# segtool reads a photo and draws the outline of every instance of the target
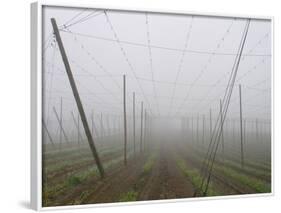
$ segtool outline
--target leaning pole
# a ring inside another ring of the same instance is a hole
[[[83,125],[85,133],[87,137],[89,145],[98,168],[101,178],[103,178],[105,174],[104,175],[104,170],[97,151],[94,142],[91,132],[89,127],[84,109],[79,95],[71,69],[60,35],[58,27],[55,19],[51,17],[51,21],[54,32],[59,48],[65,68],[72,90],[77,106]]]

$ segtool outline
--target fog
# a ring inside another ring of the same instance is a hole
[[[210,141],[212,129],[220,115],[220,101],[224,96],[247,19],[199,16],[193,15],[165,14],[106,10],[108,11],[80,8],[45,7],[43,11],[43,119],[55,143],[66,140],[61,134],[59,124],[54,112],[53,106],[61,117],[64,129],[70,141],[76,141],[80,132],[83,141],[85,137],[83,127],[78,117],[78,111],[61,56],[54,36],[50,19],[55,18],[60,29],[60,33],[89,124],[94,136],[98,142],[105,141],[105,135],[119,135],[114,138],[122,143],[123,133],[123,75],[126,75],[126,82],[128,142],[132,146],[133,130],[133,91],[136,95],[136,137],[138,142],[140,137],[141,119],[141,102],[143,102],[147,117],[144,130],[156,141],[155,136],[177,135],[177,140],[181,139],[192,143],[199,141],[206,146]],[[270,142],[271,119],[271,22],[266,20],[260,20],[252,19],[249,28],[224,125],[225,142],[231,147],[239,139],[240,115],[238,87],[241,83],[242,93],[243,128],[246,140],[257,142],[257,138],[262,141]],[[80,126],[78,131],[72,116],[72,111],[77,122]],[[45,144],[50,142],[45,134]]]

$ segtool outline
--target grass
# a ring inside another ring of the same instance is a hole
[[[96,165],[92,166],[91,166],[87,169],[79,172],[75,172],[75,174],[71,174],[66,177],[64,182],[62,182],[52,185],[48,185],[48,179],[43,185],[43,204],[44,206],[48,206],[52,204],[52,203],[60,194],[68,191],[70,193],[73,188],[77,186],[99,174],[98,170]],[[103,164],[104,168],[105,169],[106,169],[119,163],[123,161],[123,156],[114,159],[107,162]],[[133,154],[129,151],[128,156],[130,156]],[[86,194],[82,196],[85,198]]]
[[[55,163],[51,163],[46,160],[45,161],[49,163],[46,163],[46,170],[47,174],[56,172],[68,167],[70,167],[74,165],[84,164],[93,162],[94,163],[95,163],[91,153],[90,152],[88,153],[84,152],[86,153],[84,154],[79,153],[75,155],[77,156],[73,156],[71,157],[76,157],[74,159],[70,158],[65,158],[65,159],[60,161],[60,162]],[[120,149],[116,150],[118,149],[114,150],[108,150],[101,152],[101,156],[103,157],[115,155],[119,155],[121,152],[121,150]]]
[[[86,180],[95,176],[99,173],[98,172],[96,168],[90,168],[90,169],[83,171],[83,172],[76,175],[73,175],[68,178],[66,182],[66,185],[69,187],[73,187],[78,185],[84,181],[86,181]]]
[[[124,194],[122,194],[119,200],[120,202],[124,202],[135,201],[137,200],[138,193],[132,190]]]
[[[252,176],[250,174],[246,174],[240,171],[239,165],[240,164],[233,161],[228,160],[226,161],[225,162],[225,166],[222,166],[216,163],[214,165],[214,170],[220,172],[227,177],[233,179],[233,180],[238,182],[249,187],[259,193],[266,193],[271,192],[271,184],[265,181]],[[270,178],[271,176],[270,172],[263,171],[259,169],[251,168],[253,167],[246,166],[245,169],[246,170],[254,175],[259,176],[267,176],[267,178]],[[193,155],[194,158],[198,160],[202,163],[202,159],[199,159],[198,155]],[[231,165],[234,168],[230,168]]]
[[[261,176],[261,177],[263,176],[267,178],[268,179],[272,178],[271,177],[271,172],[264,170],[264,171],[245,165],[244,167],[245,171],[246,171],[252,174],[253,175],[257,176]],[[232,161],[226,160],[224,161],[226,162],[224,162],[226,166],[228,165],[234,169],[239,170],[241,170],[241,166],[240,163]]]
[[[202,179],[202,178],[198,170],[196,169],[189,169],[187,168],[185,163],[182,159],[178,158],[177,157],[176,163],[178,167],[183,173],[185,176],[189,178],[196,189],[199,189],[201,185]],[[209,183],[208,190],[206,195],[209,196],[216,196],[221,194],[215,190],[212,184],[213,183]],[[206,183],[205,183],[202,188],[204,188],[206,187]]]
[[[227,167],[225,167],[223,168],[216,165],[214,165],[214,170],[218,171],[223,172],[224,175],[235,180],[239,181],[240,183],[245,185],[253,189],[257,192],[262,193],[266,193],[271,192],[271,184],[268,184],[263,181],[256,178],[251,177],[247,175],[239,173],[236,171]]]
[[[119,200],[121,202],[123,202],[136,201],[138,196],[138,189],[142,188],[145,182],[147,175],[151,172],[155,162],[155,155],[150,155],[144,165],[142,169],[142,171],[138,181],[131,190],[126,193],[122,194]]]
[[[91,163],[92,162],[94,163],[92,156],[89,156],[89,157],[81,159],[80,160],[75,162],[76,161],[70,160],[65,160],[59,163],[54,164],[49,166],[46,166],[45,170],[48,175],[53,174],[53,176],[55,172],[60,171],[66,168],[70,168],[69,167],[81,164]],[[51,179],[51,176],[50,177]]]
[[[76,176],[71,176],[67,179],[66,184],[67,185],[71,187],[75,186],[81,183],[82,181],[82,179],[80,177]]]
[[[143,167],[143,174],[147,174],[151,172],[149,171],[151,171],[154,164],[155,158],[155,156],[153,155],[151,155],[146,162]]]
[[[271,164],[264,161],[263,162],[259,161],[256,161],[259,159],[252,160],[254,159],[246,159],[245,162],[244,161],[246,167],[249,168],[255,169],[257,171],[271,173]],[[228,155],[228,161],[239,164],[240,162],[240,155],[239,151],[237,154],[235,151],[234,156],[231,155],[233,155],[232,153],[229,157]],[[205,153],[198,149],[194,147],[194,152],[190,153],[191,154],[196,158],[201,157],[199,156],[204,157]],[[237,157],[234,157],[235,156]]]
[[[214,172],[215,171],[220,172],[225,176],[232,179],[232,180],[236,181],[253,189],[257,192],[260,193],[264,193],[271,192],[271,184],[269,184],[264,181],[251,176],[252,175],[247,175],[240,172],[242,171],[238,171],[234,169],[232,169],[226,166],[222,166],[215,163],[213,167]]]

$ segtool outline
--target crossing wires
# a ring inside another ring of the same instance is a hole
[[[185,98],[184,99],[178,108],[176,114],[178,114],[178,113],[184,105],[186,101],[189,97],[191,91],[196,83],[202,76],[206,71],[209,65],[212,61],[214,56],[214,54],[211,54],[208,59],[204,66],[203,66],[201,70],[190,86]],[[229,25],[224,33],[222,37],[218,42],[214,49],[213,53],[217,52],[215,51],[219,49],[220,49],[226,38],[229,34],[236,18],[234,18]]]
[[[180,61],[178,67],[176,77],[174,82],[174,86],[172,92],[172,96],[170,106],[170,110],[169,110],[170,112],[173,106],[175,93],[178,80],[180,72],[181,72],[183,64],[184,59],[189,42],[192,28],[193,22],[194,17],[192,15],[191,18],[188,28],[185,41],[184,47],[184,51],[182,53]]]
[[[226,72],[214,83],[212,88],[208,89],[207,93],[205,94],[203,99],[201,100],[203,101],[208,97],[209,97],[213,90],[217,88],[222,81],[232,72],[230,71],[228,72]],[[247,55],[252,54],[255,49],[264,42],[264,40],[268,39],[269,34],[267,32],[263,37],[259,39],[247,53],[242,55],[241,61],[244,61],[246,56]],[[252,67],[250,69],[240,76],[237,77],[236,83],[243,79],[245,77],[253,71],[256,70],[257,67],[264,63],[268,57],[263,57],[260,62],[259,62]],[[204,112],[204,110],[212,104],[212,102],[208,102],[206,105],[206,107],[202,108]],[[201,103],[198,103],[198,105],[194,105],[193,109],[201,105]]]
[[[151,78],[153,83],[154,97],[156,103],[158,114],[159,115],[160,115],[159,106],[157,98],[156,88],[154,76],[153,65],[152,54],[151,45],[150,47],[151,43],[150,36],[149,23],[149,19],[147,11],[145,14],[146,24],[147,40],[148,47],[149,59],[150,70],[151,74]]]
[[[203,177],[199,188],[199,192],[203,192],[203,195],[206,195],[208,190],[209,185],[215,159],[216,159],[216,155],[222,133],[220,126],[219,127],[220,121],[220,116],[218,116],[216,124],[212,134],[208,149],[203,162],[202,163],[201,171],[203,172]],[[243,34],[239,47],[237,56],[234,63],[231,75],[228,82],[228,86],[227,86],[223,100],[222,107],[222,124],[220,125],[223,125],[226,117],[229,105],[237,74],[243,50],[247,36],[249,28],[250,23],[250,19],[248,19],[245,25],[245,28]],[[195,197],[198,192],[197,190],[194,195]]]
[[[117,42],[121,52],[130,70],[133,74],[135,78],[137,81],[139,87],[142,93],[143,97],[147,104],[148,109],[150,110],[151,114],[153,114],[151,108],[150,104],[144,92],[144,90],[140,82],[137,77],[137,75],[134,68],[129,59],[125,50],[120,42],[120,40],[117,34],[109,17],[107,11],[104,11],[104,12],[106,19],[107,22]]]

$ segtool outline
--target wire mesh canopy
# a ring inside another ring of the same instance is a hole
[[[132,93],[136,92],[137,102],[144,101],[146,107],[151,115],[176,116],[207,113],[210,108],[217,109],[219,100],[225,91],[246,21],[245,19],[231,18],[225,18],[185,15],[96,10],[88,9],[74,9],[46,8],[44,23],[44,78],[46,94],[46,104],[50,106],[59,104],[59,98],[63,95],[65,102],[64,107],[72,108],[73,99],[64,69],[52,31],[50,19],[55,14],[70,63],[84,104],[87,110],[103,111],[114,114],[122,112],[122,75],[125,74],[127,78],[127,94],[129,98],[128,105],[132,99]],[[266,119],[270,118],[271,41],[270,22],[259,20],[252,20],[237,76],[235,86],[241,84],[243,89],[244,103],[244,113],[249,117]],[[238,115],[238,89],[235,89],[229,109],[233,116]],[[60,14],[55,12],[61,10]]]

